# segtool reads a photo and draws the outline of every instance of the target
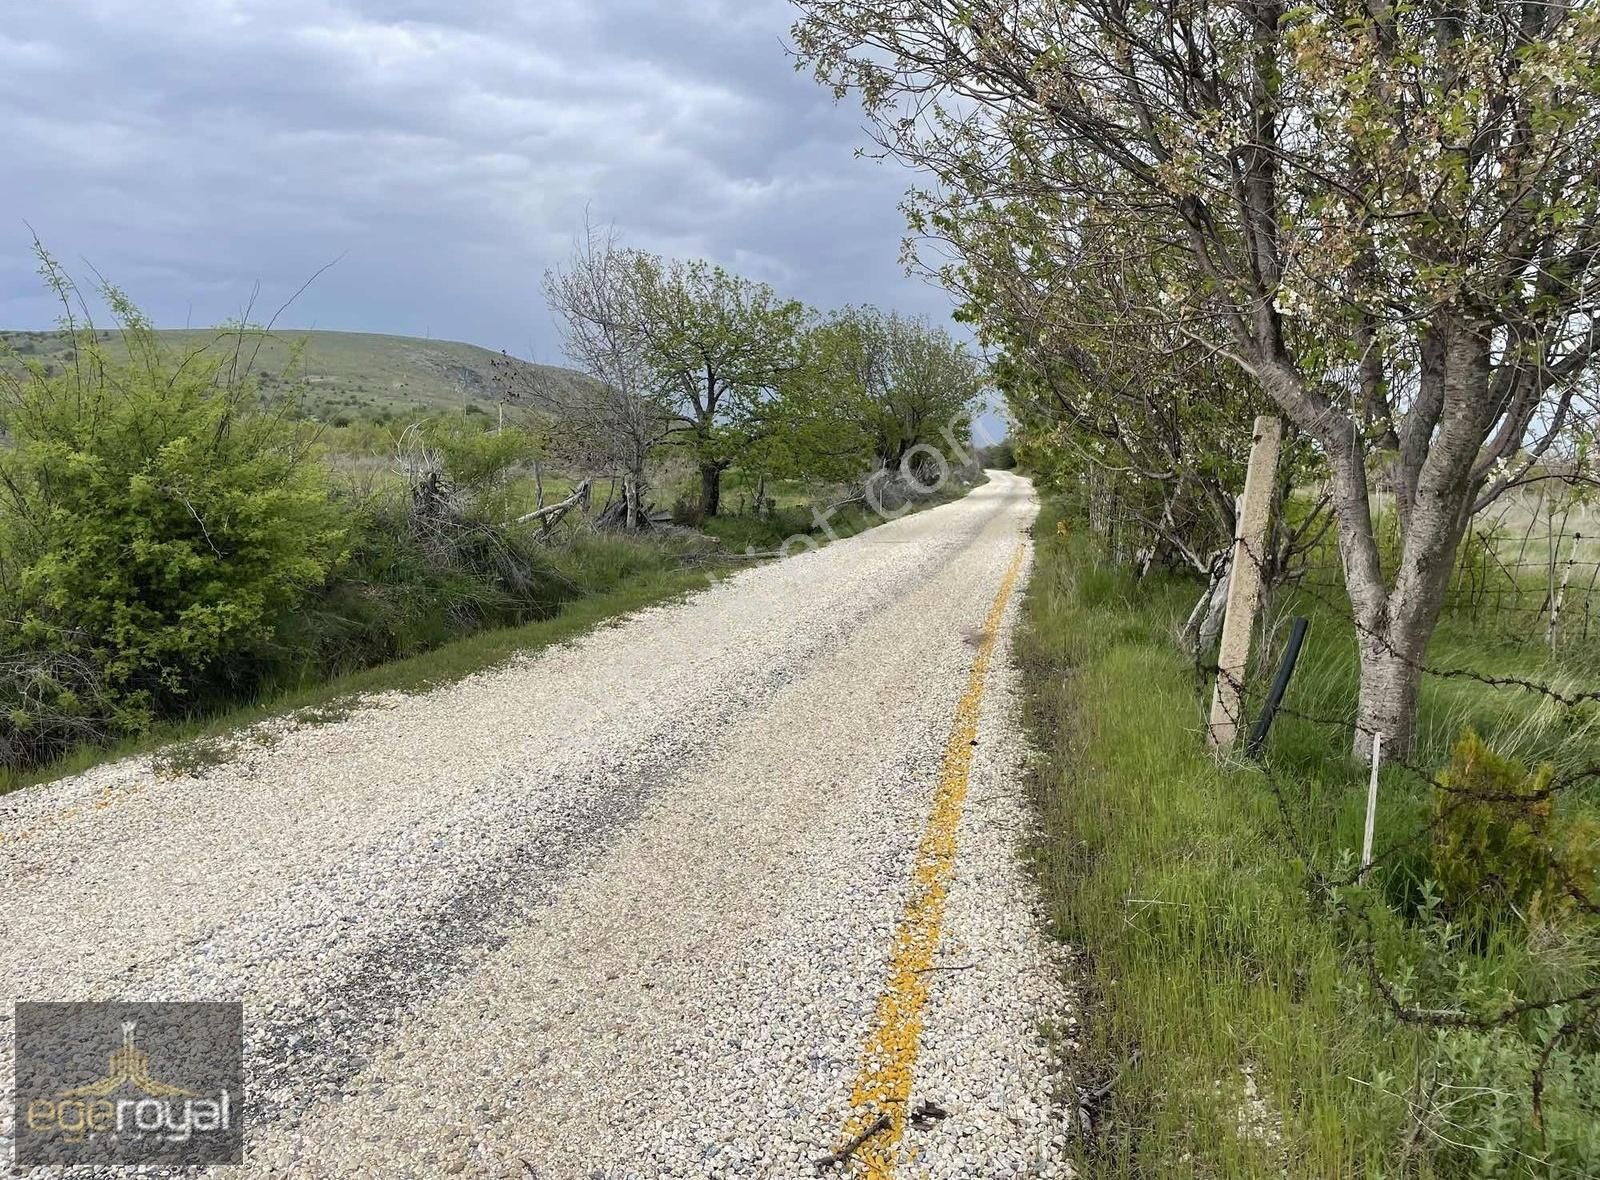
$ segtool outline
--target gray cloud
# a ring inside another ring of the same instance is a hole
[[[538,289],[542,269],[563,257],[587,216],[616,225],[630,243],[669,253],[706,256],[821,307],[864,301],[944,318],[948,297],[901,274],[896,258],[903,229],[896,205],[908,176],[896,167],[852,157],[864,140],[857,115],[794,70],[782,47],[792,13],[781,0],[544,0],[516,5],[463,0],[49,0],[0,32],[0,117],[9,132],[8,175],[0,196],[0,325],[45,327],[53,313],[33,274],[24,219],[73,268],[83,258],[127,289],[163,326],[235,316],[258,280],[262,307],[275,307],[325,261],[343,255],[286,317],[291,324],[459,338],[554,359],[556,347]]]

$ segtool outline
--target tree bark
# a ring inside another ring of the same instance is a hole
[[[1483,333],[1470,323],[1444,322],[1432,348],[1424,349],[1422,381],[1437,390],[1438,426],[1422,460],[1410,478],[1411,509],[1403,519],[1398,566],[1391,587],[1385,589],[1370,532],[1370,504],[1367,508],[1369,559],[1361,561],[1362,576],[1350,578],[1352,548],[1346,548],[1347,582],[1351,592],[1361,664],[1354,755],[1369,758],[1374,732],[1384,733],[1384,747],[1404,756],[1413,750],[1424,661],[1444,600],[1457,551],[1468,522],[1474,497],[1472,468],[1484,435],[1491,373],[1488,344]],[[1354,470],[1346,470],[1346,480],[1357,478]]]
[[[1357,709],[1357,730],[1352,752],[1357,758],[1370,760],[1374,734],[1383,733],[1383,749],[1400,756],[1410,752],[1415,738],[1426,640],[1417,636],[1382,635],[1359,637],[1361,669]]]
[[[720,482],[724,467],[721,463],[712,462],[700,464],[701,493],[700,510],[702,517],[708,518],[718,515],[720,504]]]
[[[644,478],[641,472],[634,470],[626,473],[623,480],[623,492],[625,511],[625,527],[628,532],[638,531],[642,526],[642,505]]]

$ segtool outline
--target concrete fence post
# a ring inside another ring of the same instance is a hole
[[[1238,511],[1228,594],[1207,736],[1209,745],[1219,753],[1232,749],[1243,721],[1241,689],[1247,670],[1254,623],[1261,596],[1262,574],[1281,437],[1281,421],[1265,414],[1255,419],[1252,446],[1243,493]]]

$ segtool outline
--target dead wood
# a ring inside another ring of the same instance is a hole
[[[890,1114],[885,1113],[880,1115],[870,1124],[839,1149],[814,1161],[814,1165],[819,1171],[848,1162],[859,1149],[872,1137],[891,1128],[893,1124]]]

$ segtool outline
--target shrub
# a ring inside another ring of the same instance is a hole
[[[414,517],[401,502],[376,497],[357,507],[348,555],[285,630],[284,655],[300,662],[286,673],[290,679],[318,678],[421,652],[482,628],[516,624],[552,615],[570,592],[529,530],[505,530],[475,517],[434,520],[426,535],[419,535]]]
[[[283,405],[270,414],[258,409],[253,384],[217,355],[166,353],[139,312],[115,288],[102,291],[118,316],[127,358],[112,353],[93,330],[69,325],[76,359],[57,375],[38,365],[0,379],[0,413],[13,444],[0,454],[0,605],[14,625],[0,642],[0,715],[7,730],[4,746],[40,757],[92,721],[109,734],[137,730],[157,716],[180,712],[215,696],[232,696],[261,677],[279,624],[308,588],[321,582],[338,556],[346,536],[329,500],[325,470],[311,452],[311,439]],[[72,289],[46,259],[46,273],[65,295]]]
[[[1547,763],[1530,772],[1490,750],[1475,733],[1468,731],[1457,743],[1434,791],[1429,864],[1444,901],[1457,921],[1481,929],[1517,914],[1529,922],[1560,919],[1577,904],[1572,888],[1591,894],[1600,857],[1600,828],[1590,816],[1566,816],[1556,811],[1550,785],[1554,769]]]
[[[537,457],[538,443],[534,435],[522,429],[492,430],[490,424],[459,415],[451,415],[429,421],[422,430],[423,441],[432,461],[446,478],[459,499],[469,503],[491,520],[500,520],[511,513],[512,476],[521,465]]]

